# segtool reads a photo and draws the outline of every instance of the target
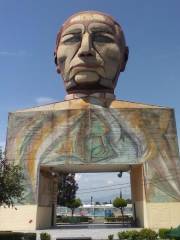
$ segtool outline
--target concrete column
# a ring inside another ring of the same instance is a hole
[[[146,208],[145,191],[144,184],[143,169],[143,165],[133,165],[131,169],[130,178],[131,176],[131,190],[133,206],[134,214],[135,221],[138,227],[145,227],[146,225]]]

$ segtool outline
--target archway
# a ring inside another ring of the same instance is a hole
[[[179,190],[180,182],[178,171],[180,166],[176,132],[174,115],[172,109],[121,101],[106,101],[91,97],[78,99],[38,107],[15,112],[9,115],[8,135],[7,139],[6,154],[8,161],[17,162],[22,165],[26,177],[25,184],[26,188],[24,204],[17,207],[18,211],[1,209],[3,216],[13,216],[6,221],[4,220],[2,228],[7,230],[12,229],[12,225],[16,230],[24,228],[28,230],[51,226],[53,222],[51,217],[56,189],[57,180],[54,173],[63,171],[68,172],[94,172],[131,171],[132,198],[135,205],[137,224],[142,227],[157,227],[176,226],[180,221],[177,209],[180,209],[180,195]]]
[[[89,224],[95,224],[94,227],[97,227],[98,223],[101,228],[102,226],[106,227],[110,224],[116,223],[115,224],[119,223],[119,226],[130,226],[133,222],[132,216],[133,216],[131,197],[130,176],[129,172],[123,172],[123,174],[119,172],[100,172],[96,173],[75,173],[75,180],[78,185],[78,189],[76,193],[76,198],[79,198],[81,200],[82,204],[79,208],[75,209],[73,220],[71,214],[71,210],[61,204],[57,205],[57,222],[58,226],[65,227],[64,222],[69,223],[74,220],[75,223],[84,223],[87,228]],[[114,207],[112,203],[116,197],[120,197],[127,200],[127,207],[125,207],[124,212],[125,217],[124,218],[124,225],[123,223],[121,214],[120,210]],[[74,181],[72,181],[72,185],[74,185]]]
[[[40,173],[39,192],[39,201],[38,205],[40,210],[39,217],[41,220],[39,224],[48,224],[42,221],[51,221],[55,226],[56,220],[56,197],[58,177],[60,173],[61,174],[72,172],[75,173],[92,173],[117,172],[121,171],[130,173],[130,181],[132,198],[133,212],[133,216],[134,222],[132,223],[137,225],[135,226],[142,226],[144,223],[144,214],[142,210],[143,208],[144,201],[143,197],[145,196],[144,191],[144,186],[142,172],[142,166],[140,165],[133,166],[127,165],[122,166],[118,165],[114,166],[110,166],[102,165],[100,169],[97,165],[91,166],[85,166],[77,165],[73,167],[67,169],[66,166],[56,167],[52,167],[42,166]],[[51,192],[49,192],[47,186],[51,186]],[[41,215],[43,211],[43,218]],[[47,215],[44,213],[47,212]],[[41,225],[38,226],[41,228]],[[54,216],[51,215],[54,214]]]

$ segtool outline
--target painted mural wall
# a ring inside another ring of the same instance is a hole
[[[25,203],[33,203],[37,202],[38,174],[41,165],[52,166],[57,166],[65,164],[127,164],[131,165],[141,163],[144,165],[146,197],[148,202],[168,202],[180,201],[180,161],[179,157],[174,114],[172,109],[158,108],[115,109],[98,106],[93,107],[89,109],[78,109],[42,111],[20,112],[10,113],[9,118],[8,133],[6,151],[8,160],[20,163],[25,171],[26,183]]]

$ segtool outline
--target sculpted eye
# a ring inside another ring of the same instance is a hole
[[[109,36],[101,34],[94,34],[93,37],[92,36],[94,42],[103,43],[113,43],[114,42],[113,38],[112,38]]]
[[[64,38],[63,43],[66,44],[71,44],[76,43],[81,41],[81,35],[79,34],[75,34],[68,36],[68,35]]]

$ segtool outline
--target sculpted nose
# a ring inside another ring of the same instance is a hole
[[[79,58],[80,57],[90,57],[94,56],[94,54],[92,46],[91,38],[89,34],[90,33],[87,33],[83,34],[81,45],[78,53]]]

